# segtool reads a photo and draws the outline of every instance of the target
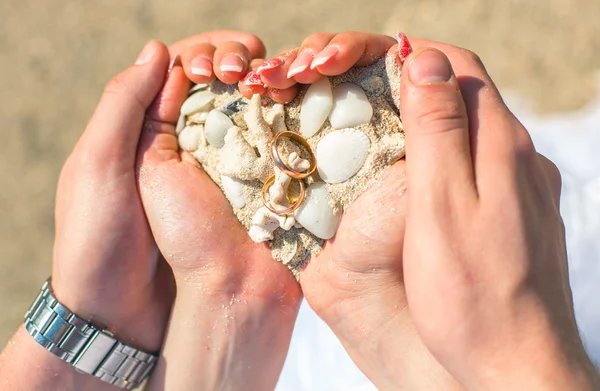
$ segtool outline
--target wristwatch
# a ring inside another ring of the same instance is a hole
[[[85,320],[74,314],[58,301],[51,291],[51,279],[48,279],[43,285],[40,293],[26,313],[24,323],[28,332],[36,341],[50,352],[67,362],[73,365],[78,372],[92,375],[113,385],[126,389],[135,389],[150,374],[157,360],[157,356],[142,351],[129,346],[115,339],[112,333],[107,330],[100,330]]]

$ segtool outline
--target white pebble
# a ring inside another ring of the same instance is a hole
[[[332,201],[331,197],[324,183],[315,183],[306,188],[306,198],[300,207],[294,212],[294,216],[297,222],[314,235],[325,240],[332,238],[336,233],[341,217],[341,213],[335,213],[331,205]]]
[[[330,83],[328,77],[322,77],[320,80],[310,86],[303,97],[300,114],[300,130],[303,137],[308,138],[316,134],[321,128],[331,111],[333,104],[333,96]]]
[[[178,136],[178,142],[181,149],[185,151],[192,152],[197,150],[199,146],[199,142],[202,136],[202,126],[187,126],[182,130]]]
[[[228,130],[234,125],[231,119],[225,114],[218,110],[211,110],[206,119],[205,126],[205,136],[208,142],[213,146],[219,148],[223,147],[225,135],[226,135]]]
[[[187,116],[194,113],[201,111],[208,111],[209,106],[214,99],[214,95],[209,91],[204,90],[195,93],[186,99],[181,108],[181,114]]]
[[[332,127],[339,129],[353,127],[371,122],[373,114],[373,109],[364,91],[357,85],[350,83],[344,83],[337,86],[333,92],[333,108],[329,117]]]
[[[367,157],[370,146],[370,141],[367,135],[360,131],[355,129],[343,129],[336,131],[330,132],[321,139],[317,145],[316,152],[317,168],[320,176],[325,182],[332,183],[338,183],[343,182],[355,175],[362,167]]]

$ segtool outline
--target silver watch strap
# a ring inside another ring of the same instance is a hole
[[[90,374],[106,382],[125,389],[134,389],[147,377],[155,365],[157,357],[126,345],[116,340],[108,330],[100,330],[71,312],[56,299],[52,292],[49,278],[45,283],[40,293],[25,316],[25,326],[28,332],[36,341],[50,352],[74,366],[78,372]]]

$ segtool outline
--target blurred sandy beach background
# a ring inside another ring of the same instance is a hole
[[[0,144],[0,305],[0,344],[4,343],[15,329],[42,282],[49,274],[52,255],[54,192],[60,168],[86,124],[106,82],[115,74],[129,65],[147,40],[156,39],[171,43],[190,35],[212,29],[238,29],[254,33],[265,41],[271,55],[300,44],[304,37],[314,31],[368,30],[392,35],[399,29],[407,34],[451,43],[471,49],[480,55],[501,91],[518,95],[537,113],[562,113],[581,108],[597,94],[595,76],[600,69],[600,0],[563,1],[497,0],[329,1],[310,0],[292,1],[256,0],[250,2],[195,0],[143,0],[67,1],[1,0],[0,5],[0,129],[3,138]]]

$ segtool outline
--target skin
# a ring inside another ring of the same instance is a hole
[[[218,190],[194,164],[180,160],[172,143],[175,138],[166,134],[173,131],[173,116],[189,86],[181,67],[176,67],[166,79],[171,58],[187,47],[205,43],[252,55],[264,54],[264,45],[255,36],[227,31],[219,31],[199,35],[173,45],[169,50],[161,43],[151,41],[140,56],[147,61],[132,66],[109,82],[92,119],[64,166],[57,191],[56,222],[52,285],[57,298],[71,310],[101,328],[107,327],[122,341],[149,352],[158,352],[161,348],[171,309],[175,320],[182,310],[187,317],[202,313],[196,331],[203,327],[214,335],[216,341],[205,360],[206,381],[217,385],[208,388],[236,389],[240,379],[250,378],[229,353],[241,357],[257,350],[271,334],[279,349],[272,357],[253,368],[253,373],[273,373],[266,382],[270,385],[276,380],[282,364],[301,296],[298,286],[284,267],[273,262],[263,265],[256,258],[266,259],[266,246],[252,246],[235,221],[223,197],[206,199],[216,205],[186,216],[192,220],[187,228],[191,238],[202,237],[204,241],[187,242],[187,251],[174,252],[163,244],[175,237],[186,237],[175,226],[165,224],[165,228],[150,227],[146,214],[163,196],[172,196],[189,203],[170,213],[197,209],[198,200]],[[43,349],[21,327],[0,356],[0,376],[4,386],[12,390],[102,390],[115,388],[88,375],[78,374],[72,367]],[[153,185],[174,187],[178,194],[151,193]],[[183,178],[188,187],[165,183],[161,175]],[[215,218],[220,213],[230,213],[231,217],[212,227],[203,223]],[[213,325],[225,315],[235,316],[235,321],[214,330]],[[218,243],[230,232],[238,232],[229,243]],[[155,377],[169,386],[161,370],[162,360]],[[226,43],[233,40],[246,43],[246,50]],[[199,341],[196,350],[205,352],[206,341]],[[243,304],[229,305],[233,295]],[[238,73],[230,81],[237,82],[244,76]],[[285,326],[274,330],[268,326],[279,323]],[[142,191],[148,204],[142,205],[140,197]],[[256,378],[256,383],[262,388],[265,380]],[[219,373],[224,376],[214,380],[210,377]],[[263,337],[259,337],[255,327],[260,327]],[[168,264],[160,254],[159,248],[166,256]],[[31,372],[32,366],[44,369]],[[173,306],[176,288],[178,298]],[[246,253],[242,259],[237,251]]]
[[[300,282],[310,304],[333,329],[358,365],[381,389],[461,389],[454,377],[468,389],[593,389],[597,377],[581,345],[574,321],[567,276],[564,237],[558,209],[559,178],[555,166],[536,154],[526,132],[506,108],[479,60],[466,50],[431,42],[412,40],[415,48],[435,47],[447,54],[454,69],[451,81],[419,84],[407,77],[414,64],[415,54],[404,65],[401,109],[406,130],[408,162],[399,162],[387,171],[382,183],[363,194],[345,214],[337,235],[303,273]],[[184,51],[213,44],[215,59],[220,42],[231,42],[231,31],[195,36],[168,49],[154,41],[148,62],[134,66],[110,83],[95,115],[73,154],[73,163],[65,166],[57,200],[57,238],[55,249],[55,294],[71,309],[113,329],[117,336],[145,349],[160,343],[164,329],[159,320],[169,312],[174,285],[178,291],[160,361],[149,389],[273,389],[283,362],[302,293],[285,268],[271,260],[267,246],[252,244],[223,196],[190,155],[178,153],[174,125],[189,86]],[[0,359],[0,377],[15,389],[110,389],[104,383],[80,374],[36,345],[21,328]],[[352,33],[355,41],[336,40],[337,54],[316,70],[324,75],[364,59],[365,65],[390,47],[389,37]],[[238,45],[228,45],[222,53],[239,55],[252,68],[252,43],[246,42],[247,53]],[[264,93],[293,96],[295,85],[265,88]],[[167,63],[178,53],[184,61],[165,77]],[[34,362],[46,370],[25,376],[19,375]],[[138,200],[118,191],[132,183]],[[137,328],[132,313],[148,317]],[[234,83],[244,76],[236,71],[228,81]],[[123,219],[123,215],[141,216],[143,220]],[[106,298],[115,309],[99,302]],[[167,262],[158,257],[157,246]],[[254,40],[244,34],[239,40]]]

